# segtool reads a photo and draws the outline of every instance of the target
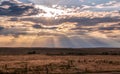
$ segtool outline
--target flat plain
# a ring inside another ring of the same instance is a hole
[[[120,72],[120,49],[118,48],[90,48],[78,49],[60,48],[1,48],[0,51],[0,74],[100,74],[119,74]]]

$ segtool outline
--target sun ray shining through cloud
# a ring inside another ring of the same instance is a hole
[[[32,47],[64,47],[68,48],[68,47],[72,48],[99,47],[120,47],[120,33],[119,35],[120,29],[120,8],[119,10],[120,5],[120,1],[118,0],[51,0],[53,1],[47,0],[1,0],[0,3],[0,46],[25,47],[25,46]]]

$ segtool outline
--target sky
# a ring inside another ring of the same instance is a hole
[[[20,0],[16,2],[17,1],[15,0],[15,2],[10,2],[13,4],[1,5],[0,8],[0,47],[52,47],[71,48],[78,48],[99,47],[120,47],[120,1],[118,0]],[[10,1],[8,0],[3,0],[0,2],[6,1]]]
[[[31,2],[37,4],[48,6],[57,5],[65,6],[70,7],[74,6],[77,7],[82,7],[82,9],[87,10],[87,9],[95,11],[109,11],[116,10],[120,10],[119,6],[120,8],[120,0],[21,0],[19,1],[26,2]]]

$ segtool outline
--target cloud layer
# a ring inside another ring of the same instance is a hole
[[[61,0],[58,4],[57,1],[56,1],[48,6],[45,5],[47,0],[40,0],[43,1],[43,5],[36,5],[29,3],[31,2],[36,3],[34,2],[39,0],[32,0],[26,1],[28,0],[22,0],[24,3],[13,1],[12,0],[12,5],[8,0],[6,5],[6,3],[1,4],[0,9],[0,14],[5,14],[0,16],[0,46],[13,46],[13,47],[17,46],[42,47],[68,47],[72,48],[89,47],[120,47],[120,19],[119,4],[119,0],[102,0],[104,1],[98,0]],[[39,11],[37,14],[31,15],[36,8],[38,12]],[[20,10],[19,14],[17,11],[19,11]],[[40,3],[35,2],[38,4]],[[56,4],[57,2],[57,5],[53,5]],[[76,6],[71,6],[74,5]],[[12,16],[7,16],[10,15]],[[22,16],[17,16],[20,15]]]
[[[5,15],[10,16],[15,15],[19,16],[17,15],[33,15],[38,14],[39,10],[38,10],[32,5],[28,4],[20,3],[16,1],[3,1],[2,3],[1,1],[0,8],[0,15]]]

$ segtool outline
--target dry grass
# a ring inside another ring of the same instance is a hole
[[[106,72],[120,72],[120,56],[103,55],[94,55],[78,56],[69,56],[71,55],[65,56],[55,56],[39,55],[8,55],[10,56],[5,55],[1,55],[0,58],[0,73],[7,74],[5,73],[12,74],[10,73],[19,74],[27,74],[25,73],[32,74],[44,74],[55,73],[59,73],[64,74],[62,73],[71,74],[71,73],[74,74],[85,73],[89,73],[93,72],[91,73]]]
[[[118,72],[117,73],[119,74],[120,72],[120,49],[118,48],[89,48],[79,49],[61,48],[0,48],[0,74],[75,74],[92,73],[90,74],[97,73],[106,73],[110,74]]]

